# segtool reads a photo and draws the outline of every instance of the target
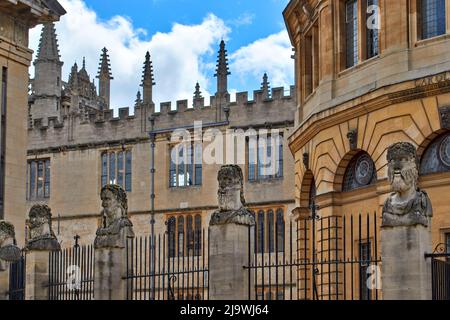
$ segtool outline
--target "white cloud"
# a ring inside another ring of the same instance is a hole
[[[65,64],[63,68],[63,77],[66,81],[72,65],[76,60],[81,68],[82,57],[86,56],[86,67],[91,79],[96,76],[102,47],[108,47],[114,80],[111,85],[111,103],[114,108],[126,106],[132,106],[142,77],[142,69],[146,51],[149,50],[152,56],[155,75],[154,99],[156,103],[169,100],[173,101],[192,97],[196,80],[201,83],[204,96],[210,95],[206,89],[210,80],[206,77],[204,61],[206,56],[214,54],[221,39],[226,38],[230,30],[221,19],[211,14],[205,17],[201,24],[193,25],[174,24],[171,31],[167,33],[157,33],[149,39],[144,39],[146,34],[145,30],[134,28],[131,20],[121,16],[116,16],[105,22],[101,21],[95,12],[86,6],[82,0],[60,0],[67,13],[56,26],[61,57]],[[36,50],[38,46],[41,27],[32,30],[30,34],[30,47]],[[30,70],[32,76],[35,70]]]
[[[256,78],[262,79],[264,72],[267,72],[272,86],[282,86],[287,87],[293,83],[294,63],[291,58],[292,52],[292,47],[286,30],[278,33],[256,41],[238,50],[230,55],[231,68],[236,76],[241,79],[241,83],[245,83],[246,79],[251,75]]]

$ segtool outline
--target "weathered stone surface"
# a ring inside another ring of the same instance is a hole
[[[126,281],[122,278],[126,276],[126,268],[127,264],[126,255],[126,250],[123,248],[95,248],[94,295],[95,300],[126,300],[127,294]]]
[[[6,263],[18,261],[21,257],[21,250],[15,244],[15,233],[14,226],[10,223],[0,219],[0,272],[8,270],[7,269]]]
[[[127,197],[123,188],[117,185],[107,185],[102,188],[101,195],[103,209],[101,214],[104,222],[103,226],[97,230],[96,236],[94,244],[95,248],[125,248],[127,239],[134,237],[133,225],[128,217],[128,212]]]
[[[48,285],[49,277],[49,251],[45,250],[31,250],[33,251],[27,251],[26,261],[27,259],[26,268],[26,275],[25,298],[27,300],[48,300],[49,289]],[[67,270],[63,270],[64,273]]]
[[[393,228],[382,228],[381,233],[382,276],[382,282],[383,298],[386,300],[427,300],[431,299],[431,266],[430,261],[425,259],[424,253],[431,251],[431,236],[430,229],[422,225],[414,226],[401,226]]]
[[[26,246],[27,250],[36,250],[55,251],[61,249],[57,239],[53,231],[52,226],[52,218],[51,209],[47,205],[37,204],[30,208],[28,225],[29,229],[29,239]]]
[[[412,226],[419,225],[428,226],[430,218],[432,217],[432,208],[430,200],[427,194],[417,188],[418,173],[417,162],[416,149],[412,144],[404,142],[400,142],[389,147],[387,156],[388,164],[388,178],[394,192],[389,196],[384,205],[382,227]]]
[[[255,219],[251,212],[244,207],[245,201],[243,187],[243,177],[241,168],[236,165],[221,166],[223,167],[219,170],[218,177],[219,186],[218,195],[219,211],[214,212],[210,221],[210,225],[219,225],[232,223],[251,226],[255,225]]]

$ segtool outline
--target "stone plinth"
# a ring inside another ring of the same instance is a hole
[[[9,298],[9,263],[4,263],[4,265],[0,266],[0,301],[3,300],[8,300]]]
[[[127,265],[126,248],[100,248],[95,250],[94,295],[95,300],[126,300],[127,294],[126,279],[122,279],[126,276],[126,267]]]
[[[254,228],[246,225],[230,224],[218,225],[210,226],[210,251],[209,266],[210,280],[209,287],[211,300],[248,300],[249,296],[249,283],[253,278],[243,266],[248,266],[249,262],[249,227],[252,234]],[[252,289],[250,294],[254,294],[254,289]],[[251,259],[254,254],[250,254]]]
[[[49,290],[48,286],[49,278],[49,251],[28,251],[26,255],[26,276],[25,299],[28,300],[48,300],[49,296]]]
[[[407,226],[382,228],[381,233],[382,276],[382,284],[383,296],[385,300],[431,300],[432,296],[431,287],[431,264],[429,260],[425,259],[424,254],[431,251],[431,238],[430,229],[421,225],[415,226]]]

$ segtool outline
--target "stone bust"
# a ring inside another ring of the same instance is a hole
[[[416,152],[416,148],[411,144],[406,142],[400,142],[389,147],[387,155],[388,165],[388,178],[393,190],[384,205],[382,217],[382,227],[411,226],[422,225],[428,228],[432,215],[432,207],[428,195],[417,187],[418,175],[418,164]]]
[[[14,226],[10,223],[0,219],[0,271],[6,271],[6,263],[11,262],[15,262],[21,259],[21,250],[15,244],[15,233]]]
[[[232,223],[251,226],[255,225],[255,218],[249,210],[245,208],[245,201],[243,187],[243,176],[241,168],[236,165],[225,165],[219,170],[218,177],[219,186],[218,193],[218,201],[219,209],[215,212],[214,212],[210,221],[210,225],[219,225]]]
[[[41,204],[37,204],[32,206],[29,212],[29,219],[27,224],[29,229],[29,239],[26,246],[27,250],[49,250],[53,251],[61,249],[56,237],[52,229],[52,218],[51,209],[47,205]]]
[[[103,209],[101,213],[103,224],[104,225],[97,230],[94,244],[95,248],[121,248],[125,247],[127,238],[134,238],[133,225],[128,216],[127,196],[126,193],[120,185],[105,185],[101,191],[101,197]]]

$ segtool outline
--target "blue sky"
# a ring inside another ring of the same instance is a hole
[[[229,91],[233,96],[236,91],[252,91],[259,88],[264,71],[268,73],[272,87],[293,85],[294,64],[290,57],[292,53],[282,14],[289,0],[132,0],[128,1],[116,0],[59,0],[68,12],[56,25],[61,58],[64,62],[63,77],[66,81],[71,67],[76,61],[81,66],[82,57],[86,57],[86,67],[92,78],[96,75],[101,50],[105,45],[109,51],[114,79],[111,90],[111,101],[113,108],[132,106],[139,86],[143,61],[147,50],[151,52],[155,73],[156,85],[154,89],[154,97],[155,103],[185,99],[192,99],[195,84],[198,80],[208,103],[208,97],[215,93],[216,81],[214,75],[218,46],[221,39],[226,40],[230,63]],[[40,31],[38,27],[31,32],[30,45],[33,49],[37,49]]]

